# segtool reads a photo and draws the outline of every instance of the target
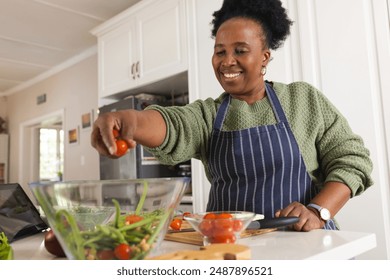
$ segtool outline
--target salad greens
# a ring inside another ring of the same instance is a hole
[[[172,213],[173,209],[167,210],[155,210],[151,212],[141,212],[145,200],[148,186],[144,184],[143,193],[134,213],[121,214],[120,204],[114,198],[115,211],[114,220],[105,224],[98,224],[92,229],[83,229],[76,219],[74,213],[64,209],[58,210],[55,215],[55,230],[64,243],[64,250],[69,252],[75,259],[143,259],[150,252],[156,239],[168,220]]]
[[[8,240],[4,233],[5,232],[0,232],[0,260],[12,260],[13,258],[13,250],[11,246],[9,245]]]

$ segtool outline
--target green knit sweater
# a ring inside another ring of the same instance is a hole
[[[309,84],[302,82],[295,82],[288,85],[274,82],[273,87],[279,99],[298,144],[309,174],[316,186],[320,188],[328,181],[335,181],[342,182],[349,186],[352,191],[352,196],[359,194],[374,183],[371,178],[372,163],[369,157],[369,152],[364,146],[363,139],[352,132],[348,122],[323,94]],[[167,137],[161,146],[154,148],[145,148],[158,158],[163,164],[172,165],[194,158],[201,160],[204,165],[206,174],[210,182],[207,158],[210,138],[216,113],[226,93],[222,93],[217,99],[198,100],[185,106],[162,107],[155,105],[146,108],[157,110],[162,114],[167,124]],[[275,124],[276,120],[271,106],[267,97],[251,105],[233,98],[228,111],[222,129],[228,131],[263,125]]]

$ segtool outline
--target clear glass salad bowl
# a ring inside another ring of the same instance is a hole
[[[62,247],[68,259],[76,260],[85,259],[91,260],[112,259],[143,259],[157,250],[167,231],[175,209],[179,204],[186,189],[191,179],[184,177],[176,178],[162,178],[117,180],[87,181],[52,182],[30,183],[31,189],[43,211],[50,226]]]
[[[236,243],[239,239],[242,233],[254,218],[256,214],[252,212],[238,211],[219,211],[215,212],[206,212],[187,215],[183,217],[193,228],[203,236],[203,244],[206,245],[218,243]]]

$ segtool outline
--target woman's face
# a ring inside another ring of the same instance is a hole
[[[250,104],[264,97],[265,92],[263,76],[261,72],[262,67],[267,65],[270,56],[270,52],[263,44],[265,36],[261,27],[258,23],[251,19],[239,18],[232,18],[221,25],[217,32],[215,40],[214,53],[212,58],[212,62],[216,77],[224,90],[235,98],[243,100]]]

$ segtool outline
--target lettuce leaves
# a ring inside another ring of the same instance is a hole
[[[9,245],[8,240],[4,233],[5,232],[0,232],[0,260],[12,260],[13,258],[13,251],[11,246]]]

